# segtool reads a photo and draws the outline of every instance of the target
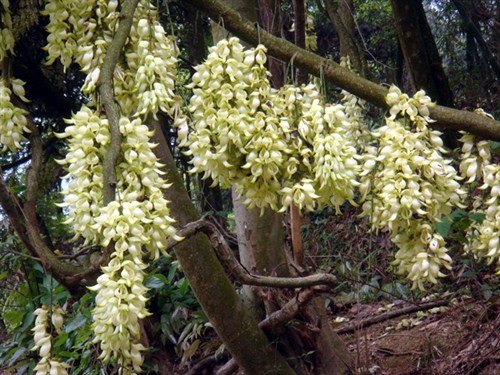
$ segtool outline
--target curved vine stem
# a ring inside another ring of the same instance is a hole
[[[103,164],[103,204],[106,205],[115,199],[116,178],[115,167],[119,157],[122,137],[119,127],[120,113],[120,108],[114,97],[113,86],[113,79],[114,71],[126,40],[128,38],[133,21],[133,16],[139,0],[127,0],[123,2],[120,14],[120,20],[118,28],[104,58],[98,83],[100,98],[101,102],[104,107],[109,123],[111,140],[109,149],[104,157]]]

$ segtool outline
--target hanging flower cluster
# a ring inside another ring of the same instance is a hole
[[[102,64],[108,43],[112,40],[113,32],[116,28],[119,18],[117,8],[119,3],[117,0],[107,1],[90,0],[82,1],[49,0],[41,14],[49,16],[49,23],[46,28],[49,33],[47,40],[48,44],[44,48],[48,54],[47,64],[51,64],[59,59],[65,70],[74,62],[78,63],[84,73],[90,73]]]
[[[66,224],[72,224],[75,235],[74,240],[82,236],[85,240],[85,245],[89,243],[100,243],[103,239],[101,234],[92,227],[96,225],[96,217],[100,215],[100,209],[103,197],[102,191],[103,187],[103,180],[102,161],[109,145],[110,139],[108,120],[102,118],[94,111],[85,105],[80,110],[72,116],[72,118],[66,121],[69,125],[65,129],[64,133],[56,134],[59,138],[68,138],[68,150],[64,159],[58,162],[66,166],[68,174],[63,177],[68,182],[61,187],[64,200],[60,207],[69,207]]]
[[[125,59],[119,62],[115,70],[115,96],[121,107],[123,114],[127,116],[140,116],[144,119],[149,114],[155,115],[160,110],[174,117],[180,114],[181,98],[174,92],[179,52],[173,37],[167,35],[157,19],[157,9],[147,0],[141,0],[138,5],[134,14],[134,20],[125,48]],[[66,69],[75,61],[87,75],[82,91],[86,94],[94,94],[100,73],[100,69],[109,44],[119,23],[118,0],[106,2],[95,0],[79,2],[60,0],[49,0],[43,13],[51,17],[47,28],[49,35],[47,39],[48,64],[52,64],[58,58]]]
[[[35,344],[32,350],[38,350],[41,358],[37,365],[35,367],[36,375],[44,375],[48,374],[55,375],[67,375],[68,364],[60,362],[51,356],[52,344],[52,335],[48,332],[49,324],[49,312],[51,316],[52,327],[60,334],[63,323],[63,319],[64,311],[59,307],[53,307],[51,312],[47,306],[43,306],[35,310],[34,314],[36,315],[35,324],[34,328],[32,330],[34,333],[34,342]]]
[[[103,207],[102,198],[102,161],[109,145],[109,132],[107,120],[101,118],[89,108],[85,106],[68,121],[71,125],[58,137],[68,137],[68,152],[61,164],[67,165],[67,184],[63,189],[64,201],[61,205],[69,208],[69,218],[67,222],[73,224],[76,238],[82,236],[86,242],[97,243],[104,247],[113,242],[115,250],[109,265],[103,268],[103,274],[98,280],[98,284],[90,289],[97,292],[93,327],[96,335],[95,342],[101,342],[102,359],[116,358],[126,374],[132,367],[136,372],[143,361],[139,351],[144,349],[139,342],[138,320],[148,315],[143,296],[147,289],[143,285],[145,265],[142,260],[145,255],[156,259],[166,249],[168,237],[178,239],[166,200],[160,190],[168,186],[162,177],[161,166],[152,151],[153,145],[149,141],[152,134],[140,119],[130,120],[126,118],[120,119],[120,130],[123,135],[123,141],[121,145],[122,161],[116,167],[118,199]],[[110,299],[111,294],[116,298]]]
[[[361,154],[366,146],[371,142],[371,134],[364,120],[363,114],[365,103],[365,101],[343,89],[341,92],[342,97],[341,101],[345,108],[346,117],[350,120],[345,124],[346,132],[346,137],[352,140],[359,154]],[[351,71],[353,70],[350,61],[349,56],[341,57],[340,65]]]
[[[500,189],[500,165],[492,161],[490,146],[489,142],[484,140],[477,141],[474,136],[465,133],[460,140],[463,142],[462,151],[462,161],[460,165],[460,170],[462,174],[467,180],[466,182],[471,184],[476,181],[480,183],[479,188],[480,192],[473,197],[472,212],[483,212],[485,216],[482,222],[476,222],[472,223],[468,230],[466,237],[469,239],[469,243],[465,245],[465,250],[472,253],[479,259],[486,259],[488,265],[497,262],[497,267],[500,273],[500,207],[499,203]],[[477,111],[480,113],[490,116],[482,111]]]
[[[361,171],[360,190],[363,202],[361,216],[370,216],[373,229],[387,226],[391,233],[391,239],[399,248],[395,260],[399,273],[407,273],[414,286],[423,289],[423,281],[436,282],[436,278],[444,275],[440,271],[441,267],[450,268],[451,260],[445,247],[444,240],[434,229],[435,222],[450,213],[452,208],[460,205],[460,200],[465,192],[460,189],[459,179],[450,159],[443,158],[444,148],[439,132],[428,128],[430,98],[421,90],[412,99],[393,86],[387,96],[387,103],[392,106],[390,110],[391,116],[386,118],[386,124],[373,133],[378,143],[377,147],[369,146],[363,156],[364,163]]]
[[[189,110],[193,120],[189,126],[187,122],[178,123],[178,133],[181,146],[189,148],[185,153],[192,156],[192,172],[202,172],[224,186],[234,185],[237,192],[245,197],[245,204],[262,208],[267,207],[277,210],[283,210],[293,203],[300,208],[311,210],[323,204],[332,204],[338,208],[345,200],[353,200],[358,164],[355,158],[356,149],[345,135],[345,126],[348,121],[343,106],[326,104],[315,86],[310,84],[299,87],[287,85],[278,90],[271,88],[265,64],[267,59],[265,46],[260,45],[253,49],[245,50],[236,37],[220,42],[210,49],[207,60],[197,67],[189,87],[193,89]]]
[[[49,0],[44,13],[50,16],[47,50],[49,64],[59,59],[66,69],[75,61],[87,76],[82,91],[93,99],[67,121],[69,125],[59,137],[68,139],[68,153],[60,163],[66,166],[68,172],[63,190],[64,201],[61,206],[68,208],[69,216],[67,223],[72,224],[75,232],[75,238],[83,237],[85,242],[115,247],[110,263],[102,269],[103,273],[92,290],[97,292],[96,307],[93,311],[95,342],[100,343],[102,360],[117,360],[123,374],[139,372],[143,359],[138,320],[148,315],[144,295],[147,290],[143,285],[145,265],[142,260],[146,256],[156,258],[165,253],[168,238],[177,238],[167,201],[163,198],[162,190],[168,187],[162,175],[161,166],[151,149],[155,146],[150,142],[152,134],[142,122],[146,117],[162,111],[172,116],[180,115],[180,97],[174,93],[177,60],[179,51],[172,37],[168,37],[157,19],[157,10],[146,0],[140,1],[135,11],[132,27],[124,49],[124,55],[114,70],[114,93],[123,113],[119,123],[122,140],[119,161],[115,169],[117,180],[115,200],[103,207],[103,174],[102,163],[110,144],[109,122],[97,108],[96,89],[103,60],[120,20],[117,1],[104,2],[95,0],[80,2],[61,0]]]
[[[0,145],[2,145],[2,151],[9,150],[13,152],[17,151],[21,146],[20,142],[24,141],[26,139],[23,135],[23,132],[29,132],[27,125],[27,112],[23,109],[16,106],[12,103],[12,95],[13,93],[20,99],[25,102],[29,100],[25,98],[24,82],[18,79],[11,79],[8,83],[5,79],[0,79],[0,107],[2,110],[0,113]]]
[[[12,31],[12,20],[9,3],[9,0],[0,0],[0,62],[8,55],[13,53],[15,41]]]
[[[94,343],[100,343],[101,353],[99,357],[106,363],[113,357],[121,368],[121,374],[130,374],[134,372],[140,372],[143,361],[143,357],[141,353],[145,348],[140,342],[140,329],[138,320],[150,315],[145,306],[146,300],[144,296],[147,291],[143,284],[146,265],[132,255],[126,253],[115,253],[113,258],[107,266],[103,267],[103,273],[97,280],[97,285],[88,288],[97,292],[96,299],[96,306],[93,311],[94,321],[92,325],[95,334]],[[140,248],[140,244],[131,243],[132,247]],[[141,256],[139,250],[135,256]]]

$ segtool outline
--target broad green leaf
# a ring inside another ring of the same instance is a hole
[[[11,366],[15,364],[17,360],[23,356],[28,350],[29,349],[25,347],[21,347],[20,349],[19,347],[11,357],[8,366]]]
[[[469,218],[473,221],[477,222],[478,224],[482,224],[485,218],[485,214],[483,213],[477,212],[479,213],[476,213],[469,215]]]
[[[87,323],[87,320],[85,316],[79,314],[72,320],[67,324],[64,330],[65,332],[69,333],[83,326]]]
[[[161,288],[165,285],[169,284],[168,280],[164,275],[160,274],[156,274],[146,278],[144,281],[144,285],[149,288],[153,289],[157,289]]]
[[[56,339],[54,342],[54,347],[56,348],[60,347],[65,344],[66,340],[70,337],[69,336],[67,332],[62,332]]]

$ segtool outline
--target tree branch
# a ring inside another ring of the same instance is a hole
[[[11,225],[23,243],[30,252],[34,256],[38,255],[34,248],[31,244],[28,237],[25,226],[25,221],[22,210],[20,207],[20,204],[17,198],[10,192],[6,183],[3,177],[2,169],[0,167],[0,204],[3,210],[7,216]]]
[[[398,310],[392,311],[387,312],[377,316],[373,316],[360,321],[354,323],[348,326],[340,328],[334,331],[338,334],[352,333],[363,328],[370,326],[377,323],[381,322],[400,316],[409,314],[415,312],[428,310],[437,307],[443,306],[449,304],[450,300],[439,300],[413,306],[406,307]]]
[[[250,273],[237,261],[222,235],[217,229],[215,225],[203,218],[199,220],[188,224],[178,231],[177,235],[186,239],[200,232],[206,233],[213,247],[217,250],[217,254],[222,261],[237,280],[243,284],[263,287],[286,288],[300,288],[309,287],[317,285],[325,285],[333,288],[338,285],[337,278],[330,274],[318,274],[301,277],[277,277],[256,275]],[[182,241],[170,240],[166,249],[170,249]]]
[[[68,276],[82,271],[82,268],[73,264],[60,261],[49,247],[44,239],[41,235],[42,231],[38,224],[37,206],[39,191],[39,177],[41,169],[43,165],[43,145],[41,136],[32,120],[28,116],[28,127],[30,130],[30,142],[32,153],[31,162],[26,174],[26,201],[23,209],[27,234],[30,243],[33,247],[45,266],[50,269],[54,270],[54,275],[57,279],[61,276]]]
[[[100,99],[105,109],[109,123],[110,131],[110,146],[103,160],[103,204],[106,205],[115,199],[116,177],[115,168],[120,152],[122,135],[119,126],[119,122],[121,115],[119,106],[114,97],[113,88],[113,77],[115,68],[129,34],[133,21],[133,16],[139,0],[127,0],[123,3],[120,15],[120,20],[118,28],[111,43],[110,43],[102,65],[98,83]]]
[[[319,76],[323,73],[325,79],[379,107],[387,108],[385,97],[388,91],[386,88],[361,77],[343,68],[339,64],[308,51],[304,50],[285,40],[276,37],[262,30],[257,29],[256,25],[246,20],[236,11],[219,0],[190,0],[191,4],[208,15],[216,22],[222,19],[227,30],[249,43],[255,45],[260,42],[267,47],[269,54],[284,61],[289,61],[293,58],[294,64],[312,74]],[[492,140],[500,141],[500,122],[492,120],[475,113],[440,106],[436,106],[431,111],[431,117],[436,121],[435,126],[459,131],[462,130]]]

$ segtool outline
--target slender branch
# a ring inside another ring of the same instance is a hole
[[[115,199],[116,178],[115,167],[119,156],[122,136],[119,128],[120,112],[120,108],[114,97],[113,86],[113,77],[115,68],[129,34],[133,21],[133,16],[139,0],[127,0],[123,2],[120,14],[120,20],[118,28],[111,43],[110,43],[102,65],[98,84],[100,97],[101,102],[104,106],[109,123],[110,131],[110,146],[103,160],[103,204],[106,205]]]
[[[382,86],[361,77],[343,68],[339,64],[298,47],[287,41],[272,35],[262,30],[257,30],[256,26],[242,17],[239,13],[219,0],[190,0],[191,4],[208,15],[215,21],[223,19],[225,28],[250,44],[256,45],[259,41],[267,47],[269,54],[284,61],[290,61],[293,57],[295,65],[317,76],[324,74],[325,79],[377,106],[387,108],[385,97],[388,90]],[[431,117],[436,121],[435,126],[442,128],[447,128],[455,130],[463,130],[487,139],[500,141],[500,122],[492,120],[475,113],[440,106],[436,106],[431,111]]]
[[[409,314],[415,312],[428,310],[437,307],[443,306],[449,304],[450,300],[442,300],[438,301],[435,301],[413,306],[406,307],[398,310],[392,311],[387,312],[380,315],[368,318],[354,323],[350,325],[336,330],[336,333],[341,334],[352,333],[358,330],[372,325],[381,322],[400,316]]]
[[[217,250],[217,254],[222,261],[237,280],[243,284],[264,287],[287,288],[298,288],[309,287],[317,285],[325,285],[332,288],[338,285],[337,278],[330,274],[318,274],[301,277],[277,277],[256,275],[250,273],[237,261],[227,243],[214,224],[203,218],[199,220],[188,224],[178,231],[178,235],[185,239],[190,237],[199,232],[203,232],[208,236],[213,247]],[[179,241],[170,240],[167,249],[170,249],[179,243]]]
[[[9,250],[9,253],[12,254],[17,255],[21,257],[33,260],[39,262],[41,262],[41,259],[37,257],[27,254],[12,250]]]

